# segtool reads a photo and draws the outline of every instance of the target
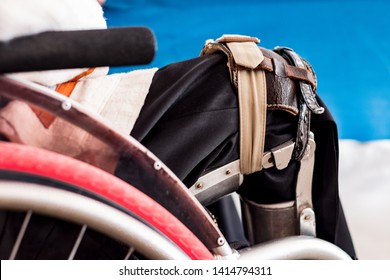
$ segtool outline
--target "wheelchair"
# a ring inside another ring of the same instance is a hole
[[[27,81],[11,77],[6,74],[11,72],[97,66],[115,66],[117,62],[105,61],[94,64],[89,61],[74,65],[65,60],[65,65],[59,65],[57,59],[49,58],[56,66],[41,66],[42,57],[28,67],[28,58],[23,56],[25,63],[14,62],[2,67],[0,79],[0,107],[5,108],[13,102],[45,111],[82,130],[115,154],[131,159],[135,169],[130,171],[147,178],[148,184],[142,188],[124,181],[100,167],[71,157],[63,153],[23,144],[8,120],[1,116],[0,169],[0,192],[1,226],[0,259],[203,259],[208,260],[305,259],[351,259],[350,255],[332,243],[316,237],[316,227],[311,194],[316,142],[310,132],[300,160],[301,167],[297,176],[296,199],[283,207],[283,211],[267,210],[261,213],[251,208],[251,202],[245,202],[241,219],[250,226],[248,238],[250,246],[236,247],[229,243],[206,206],[238,190],[243,180],[238,161],[204,172],[190,188],[186,187],[180,179],[155,155],[131,136],[124,135],[111,127],[105,120],[93,113],[77,102],[50,89]],[[264,152],[262,159],[264,168],[283,168],[290,161],[296,142],[289,141]],[[293,227],[294,231],[275,236],[275,232],[284,232],[284,228],[274,227],[268,216],[263,219],[257,218],[270,212],[273,220],[282,219],[294,224],[286,226],[288,232]],[[120,57],[120,64],[140,64],[139,59],[134,63],[134,53],[128,58]],[[72,34],[71,30],[44,35],[62,34]],[[132,49],[145,51],[146,47],[138,46]],[[135,51],[135,57],[146,56]],[[37,39],[35,34],[25,39]],[[256,215],[256,222],[248,222]],[[131,33],[135,28],[125,28]],[[21,69],[10,68],[19,65]],[[259,237],[259,231],[265,235]]]

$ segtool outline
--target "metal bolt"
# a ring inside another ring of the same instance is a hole
[[[198,182],[195,186],[196,189],[201,189],[203,186],[203,184],[199,182],[199,184]]]
[[[227,175],[230,175],[231,174],[231,170],[229,169],[225,171],[226,176]]]

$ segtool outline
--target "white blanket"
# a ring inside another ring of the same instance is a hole
[[[373,141],[364,143],[351,140],[340,140],[340,194],[346,216],[359,259],[390,259],[390,140]]]

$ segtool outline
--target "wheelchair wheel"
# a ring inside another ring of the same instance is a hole
[[[212,254],[181,222],[153,200],[132,186],[101,170],[71,158],[36,148],[1,142],[0,147],[0,207],[2,211],[0,217],[0,259],[10,258],[33,259],[37,258],[50,259],[78,258],[83,259],[139,258],[154,259],[213,259]]]

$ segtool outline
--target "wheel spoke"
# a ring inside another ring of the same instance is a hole
[[[68,260],[73,260],[75,255],[76,255],[77,251],[82,240],[84,236],[85,232],[87,228],[87,225],[84,224],[81,229],[77,239],[68,258]]]
[[[32,215],[32,211],[30,209],[26,214],[26,215],[23,222],[14,245],[9,258],[10,260],[14,260],[18,252],[19,248],[24,236],[26,231]]]

